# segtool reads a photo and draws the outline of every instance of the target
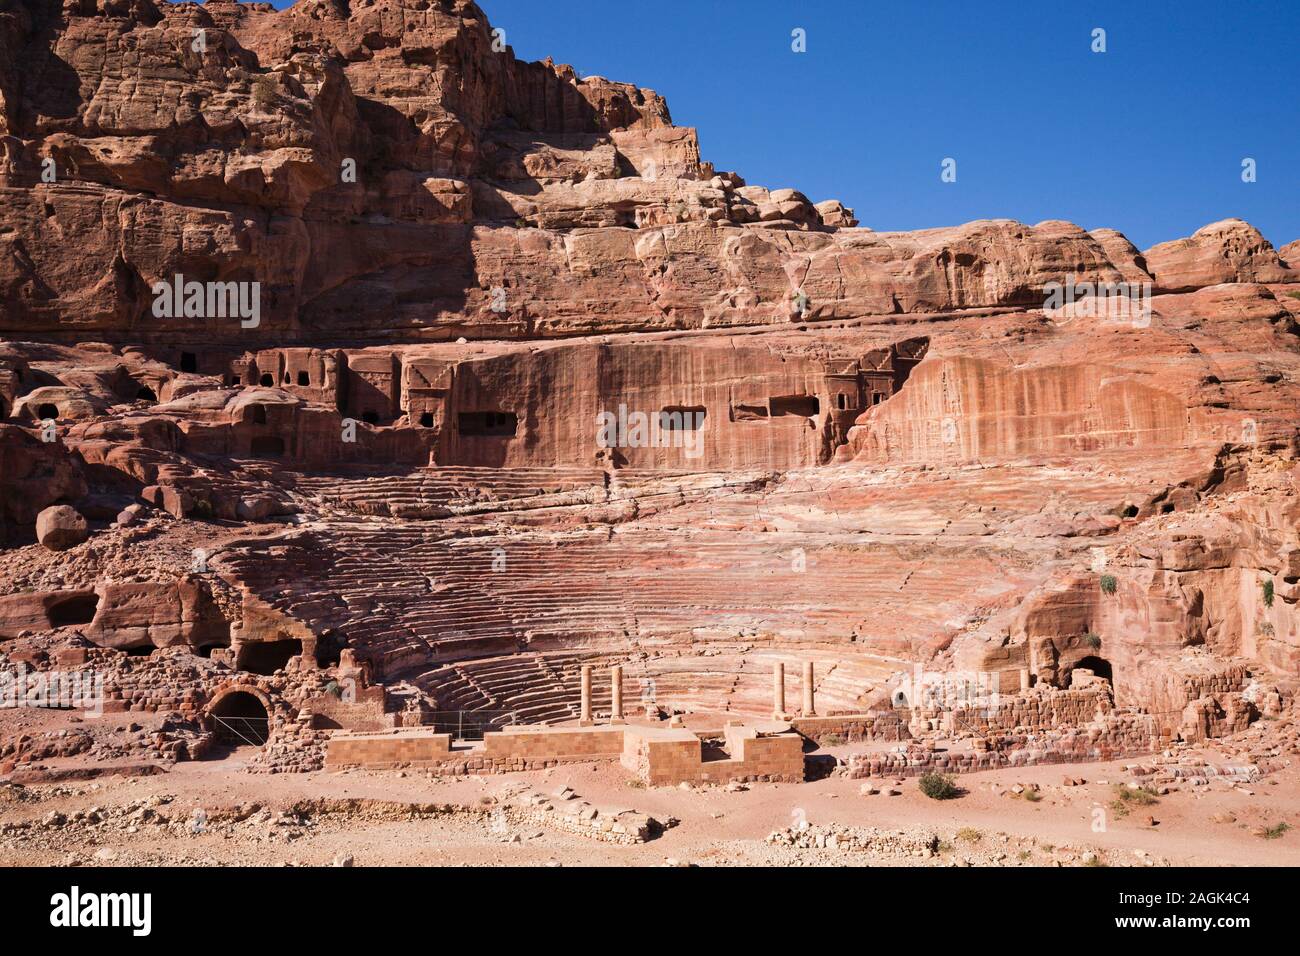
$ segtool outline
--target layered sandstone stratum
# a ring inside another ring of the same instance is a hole
[[[83,758],[204,757],[231,721],[264,722],[266,769],[315,769],[332,733],[435,726],[477,712],[491,725],[565,723],[579,718],[581,667],[622,666],[630,718],[772,718],[772,667],[813,663],[818,716],[795,727],[813,738],[835,724],[852,739],[912,741],[911,756],[862,756],[848,768],[865,776],[930,765],[935,738],[973,745],[952,767],[1144,753],[1241,733],[1265,716],[1287,734],[1300,668],[1299,247],[1276,249],[1248,223],[1231,218],[1141,253],[1118,231],[996,220],[907,233],[873,232],[842,205],[713,170],[655,92],[513,57],[476,5],[460,0],[303,0],[283,12],[264,4],[13,0],[0,9],[0,639],[7,674],[91,668],[106,676],[107,709],[143,714],[148,732],[123,741],[25,711],[0,713],[0,769]],[[1001,696],[996,708],[958,706],[919,672],[971,676]],[[226,310],[186,289],[237,289]],[[1052,302],[1062,285],[1094,294]],[[613,707],[602,677],[594,709]]]

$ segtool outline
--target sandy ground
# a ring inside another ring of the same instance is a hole
[[[251,752],[236,752],[225,760],[178,764],[167,774],[0,788],[0,865],[326,865],[348,856],[358,865],[549,866],[771,865],[1082,865],[1093,852],[1104,865],[1300,865],[1300,768],[1290,767],[1243,786],[1220,781],[1163,795],[1123,816],[1113,811],[1116,784],[1128,779],[1122,762],[995,771],[959,777],[966,795],[939,803],[920,794],[915,780],[884,782],[899,794],[861,795],[861,781],[835,776],[798,785],[754,784],[742,791],[640,787],[616,766],[587,764],[539,772],[432,781],[420,772],[325,772],[285,775],[248,774],[241,769]],[[516,820],[495,809],[526,785],[549,794],[567,785],[600,810],[635,809],[675,824],[644,845],[622,847]],[[938,835],[941,851],[931,859],[901,859],[875,854],[771,845],[767,836],[802,820],[816,826],[862,826]],[[1008,791],[1014,785],[1039,784],[1041,799],[1033,803]],[[1269,840],[1258,833],[1281,822],[1297,828]],[[313,810],[285,816],[299,801],[315,801]],[[1105,810],[1102,832],[1095,831],[1097,807]],[[1082,786],[1063,786],[1065,776],[1087,780]]]

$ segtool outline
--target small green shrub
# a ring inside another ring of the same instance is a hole
[[[1110,806],[1119,816],[1126,816],[1133,806],[1149,806],[1159,802],[1157,793],[1148,787],[1140,787],[1135,789],[1122,785],[1115,785],[1116,798]]]
[[[918,785],[921,792],[932,799],[941,800],[953,799],[959,796],[961,791],[957,786],[952,776],[933,771],[925,774],[919,778]]]
[[[978,843],[982,838],[982,832],[977,829],[969,827],[964,827],[955,833],[956,840],[957,839],[972,843]]]
[[[1118,584],[1117,578],[1113,575],[1109,574],[1103,574],[1100,579],[1100,587],[1102,592],[1108,595],[1112,595],[1117,592]]]
[[[1266,578],[1262,585],[1264,607],[1270,608],[1273,606],[1275,594],[1273,578]]]
[[[252,98],[255,106],[261,110],[267,110],[276,102],[278,95],[277,85],[270,76],[259,76],[252,84]]]
[[[1098,635],[1094,633],[1089,633],[1085,638],[1085,642],[1090,649],[1098,650],[1102,645],[1102,638]]]
[[[1279,839],[1292,828],[1290,824],[1283,822],[1272,827],[1266,828],[1261,835],[1265,839]]]

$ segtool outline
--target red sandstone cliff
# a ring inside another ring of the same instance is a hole
[[[699,328],[787,321],[802,290],[807,320],[1041,303],[1043,286],[1052,280],[1150,281],[1174,291],[1227,281],[1293,281],[1266,240],[1242,223],[1221,223],[1141,256],[1116,232],[1088,233],[1067,223],[983,222],[906,234],[874,233],[832,201],[814,206],[797,191],[751,187],[701,161],[695,131],[672,126],[666,103],[653,92],[498,52],[487,19],[474,3],[391,0],[301,2],[281,13],[263,4],[16,1],[0,14],[0,312],[0,334],[174,344],[245,340],[230,321],[158,319],[151,314],[151,285],[180,273],[193,280],[242,280],[262,283],[261,341],[380,341],[568,335],[625,330]]]

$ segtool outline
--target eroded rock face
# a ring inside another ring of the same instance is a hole
[[[1188,291],[1220,283],[1243,282],[1271,283],[1300,281],[1296,273],[1260,233],[1241,219],[1229,219],[1203,226],[1190,237],[1156,245],[1142,253],[1159,290],[1173,292]]]
[[[521,62],[495,41],[483,12],[466,1],[440,5],[390,0],[354,4],[300,3],[284,11],[230,1],[194,7],[142,0],[128,8],[78,9],[58,18],[36,3],[19,3],[5,16],[8,75],[0,207],[14,231],[0,238],[0,332],[42,333],[68,341],[88,329],[112,341],[233,343],[245,337],[231,318],[156,316],[154,284],[182,275],[196,281],[259,283],[261,333],[299,342],[525,337],[829,320],[1039,303],[1050,281],[1147,282],[1153,267],[1118,233],[1060,223],[983,222],[906,234],[872,233],[835,199],[814,204],[799,191],[751,186],[701,160],[694,130],[672,126],[667,106],[655,93],[551,64]],[[1270,246],[1244,223],[1229,221],[1149,252],[1165,274],[1160,287],[1179,290],[1226,281],[1291,281]],[[13,76],[53,70],[59,82],[22,86]],[[201,30],[206,52],[191,49]]]
[[[30,432],[11,425],[0,424],[0,494],[0,523],[22,527],[32,525],[40,511],[58,501],[75,499],[85,492],[86,484],[82,473],[61,443],[44,442]]]

